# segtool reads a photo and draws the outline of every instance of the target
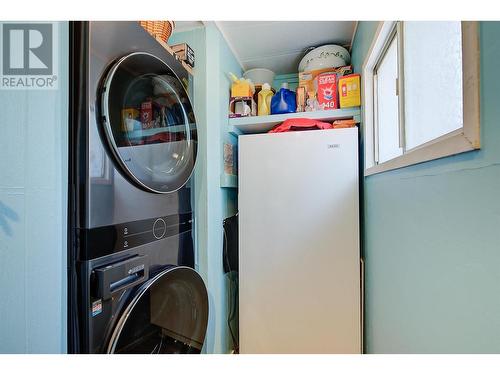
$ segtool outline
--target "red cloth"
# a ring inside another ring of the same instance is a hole
[[[183,133],[172,133],[162,132],[148,137],[144,139],[145,144],[158,143],[164,143],[180,141],[185,139]],[[168,132],[168,128],[164,128],[167,129]]]
[[[297,118],[293,119],[288,119],[286,120],[269,131],[269,133],[273,133],[293,131],[302,130],[325,129],[332,129],[332,124],[316,120],[309,119],[305,118]]]

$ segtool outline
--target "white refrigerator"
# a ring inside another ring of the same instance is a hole
[[[271,134],[244,135],[239,137],[239,327],[240,353],[362,353],[359,229],[358,163],[358,128],[343,129],[294,132]]]

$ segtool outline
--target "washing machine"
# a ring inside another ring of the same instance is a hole
[[[188,93],[190,78],[179,62],[172,56],[136,22],[72,22],[70,28],[70,146],[68,289],[68,352],[73,353],[199,353],[203,346],[208,318],[207,292],[202,279],[195,269],[193,237],[192,175],[196,159],[197,145],[196,121]]]

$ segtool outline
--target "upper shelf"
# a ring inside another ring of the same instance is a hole
[[[276,125],[281,123],[287,119],[298,118],[307,118],[317,120],[330,121],[353,118],[358,124],[360,121],[360,107],[354,107],[350,108],[304,112],[275,115],[242,117],[229,119],[229,132],[235,135],[265,133],[272,129]]]

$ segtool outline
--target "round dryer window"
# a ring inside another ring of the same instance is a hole
[[[204,284],[198,273],[189,267],[174,267],[161,272],[140,287],[128,303],[112,333],[107,349],[107,353],[121,353],[125,354],[200,353],[204,342],[208,321],[208,295]]]
[[[101,117],[103,122],[105,135],[112,153],[124,174],[143,189],[157,193],[166,193],[176,191],[186,183],[193,171],[197,148],[196,123],[192,107],[188,96],[179,79],[168,65],[160,59],[148,53],[136,52],[123,57],[112,66],[104,80],[101,99]]]

